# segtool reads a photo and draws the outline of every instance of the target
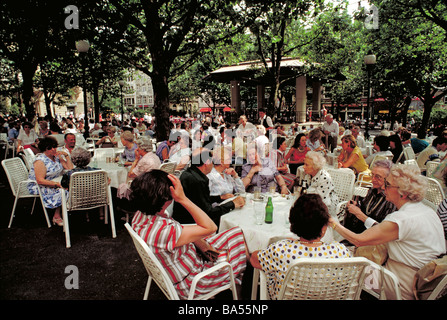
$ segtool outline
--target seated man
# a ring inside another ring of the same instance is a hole
[[[447,148],[447,138],[441,136],[434,139],[431,146],[429,146],[419,153],[416,160],[421,171],[423,174],[426,170],[426,165],[427,161],[437,159],[441,158],[440,157],[440,152],[445,152]]]
[[[389,149],[390,142],[389,141],[389,137],[383,135],[379,135],[374,138],[373,150],[374,148],[373,154],[369,155],[365,160],[369,167],[373,161],[375,157],[379,155],[391,158],[392,160],[393,155],[391,151],[387,150]]]
[[[232,200],[222,204],[213,207],[213,203],[221,201],[220,196],[216,196],[216,200],[210,195],[209,182],[207,175],[213,169],[212,154],[210,150],[203,148],[196,148],[192,154],[191,161],[191,166],[188,168],[181,174],[180,179],[186,196],[206,213],[214,222],[218,227],[220,223],[220,217],[224,214],[229,212],[234,209],[244,206],[245,202],[243,198],[239,196]],[[182,224],[195,223],[188,211],[181,205],[175,202],[174,201],[173,214],[173,218]]]
[[[370,188],[366,196],[357,202],[351,201],[347,206],[347,214],[344,219],[343,226],[356,233],[361,233],[375,224],[382,222],[387,215],[397,210],[394,204],[386,200],[386,196],[384,190],[385,181],[389,174],[390,170],[393,165],[392,161],[388,160],[379,160],[374,163],[372,170],[372,188]]]

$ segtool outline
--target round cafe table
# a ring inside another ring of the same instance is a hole
[[[298,239],[298,237],[290,231],[290,224],[288,221],[289,211],[296,199],[291,195],[284,197],[277,193],[272,197],[274,209],[273,218],[273,224],[267,224],[263,222],[260,226],[255,223],[254,208],[253,194],[247,193],[245,206],[234,210],[222,216],[220,221],[219,232],[221,232],[237,226],[241,228],[244,234],[249,253],[266,248],[269,244],[281,239],[288,238]],[[332,229],[328,228],[326,234],[321,241],[329,242],[333,242]],[[262,195],[267,198],[270,193],[266,193]]]
[[[126,183],[129,169],[129,167],[119,166],[119,164],[115,162],[109,163],[108,163],[104,161],[98,161],[97,164],[97,168],[99,168],[107,172],[108,173],[108,177],[111,179],[110,186],[114,188],[118,188],[118,186],[122,183]],[[93,166],[93,158],[92,160],[89,166]]]

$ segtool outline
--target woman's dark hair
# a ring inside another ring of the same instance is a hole
[[[138,175],[132,182],[130,187],[131,191],[130,198],[132,209],[138,210],[147,215],[152,215],[158,213],[166,202],[172,199],[170,188],[172,186],[172,182],[168,177],[168,173],[157,169]]]
[[[390,142],[394,142],[395,146],[395,148],[390,150],[393,154],[393,160],[392,158],[393,163],[396,163],[400,156],[403,150],[402,142],[400,137],[398,134],[394,134],[389,136],[389,140]]]
[[[289,220],[291,224],[290,231],[307,240],[313,240],[322,236],[321,232],[323,227],[328,224],[330,216],[327,207],[324,203],[320,195],[316,194],[304,194],[298,198],[290,210]]]
[[[384,151],[388,150],[389,146],[389,137],[381,135],[374,137],[374,142],[376,143],[380,150],[380,151]]]
[[[58,126],[57,122],[54,122],[54,121],[50,123],[50,131],[60,133],[61,129],[59,125]]]
[[[39,139],[39,142],[38,147],[41,152],[44,152],[53,148],[56,148],[58,145],[57,141],[54,137],[48,136],[41,139]]]
[[[298,149],[300,145],[300,141],[303,136],[307,136],[303,133],[299,133],[295,138],[294,142],[292,146],[292,148]]]
[[[273,143],[273,147],[275,150],[279,149],[279,148],[284,142],[285,141],[286,141],[284,137],[276,137]]]

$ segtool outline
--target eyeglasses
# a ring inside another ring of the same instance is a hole
[[[372,173],[374,174],[372,174],[372,179],[377,179],[379,181],[384,181],[385,179],[385,178],[377,174]]]
[[[385,189],[392,188],[399,188],[399,186],[392,186],[389,182],[385,180],[385,181],[384,185]]]

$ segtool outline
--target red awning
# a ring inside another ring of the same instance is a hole
[[[211,108],[207,107],[203,108],[202,109],[201,107],[200,112],[211,112]]]
[[[231,108],[230,107],[226,107],[222,110],[225,112],[230,112],[231,110]]]

